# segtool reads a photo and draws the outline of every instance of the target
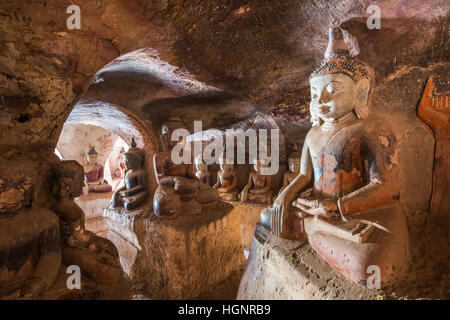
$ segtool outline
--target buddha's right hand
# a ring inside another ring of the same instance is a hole
[[[285,226],[283,224],[284,216],[288,214],[289,206],[291,202],[289,196],[286,192],[282,192],[276,199],[273,204],[272,207],[273,211],[272,215],[272,231],[275,235],[280,236],[281,232],[282,233]]]

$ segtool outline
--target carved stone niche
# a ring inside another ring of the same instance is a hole
[[[245,260],[239,225],[240,220],[238,214],[231,205],[223,202],[219,202],[214,205],[203,207],[201,212],[197,214],[181,214],[173,218],[161,218],[156,216],[147,204],[131,212],[106,209],[104,214],[109,228],[108,237],[118,248],[122,266],[132,280],[134,291],[152,299],[192,299],[204,297],[208,298],[235,299],[240,278],[245,264]]]

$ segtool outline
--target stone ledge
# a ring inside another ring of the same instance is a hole
[[[204,207],[201,213],[196,215],[183,215],[173,218],[161,218],[154,215],[149,204],[145,205],[138,211],[128,212],[112,209],[105,209],[105,217],[109,226],[108,238],[115,244],[121,257],[122,266],[132,280],[135,292],[141,293],[152,299],[194,299],[212,290],[236,273],[242,273],[245,263],[239,224],[239,217],[230,204],[219,202],[218,204]],[[227,299],[235,299],[236,292]]]
[[[240,227],[244,249],[246,251],[250,250],[251,245],[256,224],[260,222],[260,216],[261,212],[269,205],[265,204],[259,204],[244,202],[226,202],[231,204],[235,208],[232,210],[236,211],[239,216],[240,220]]]
[[[257,300],[274,299],[314,300],[337,299],[375,299],[382,293],[378,290],[371,290],[357,284],[343,277],[316,254],[307,242],[281,239],[273,235],[258,224],[255,231],[249,257],[239,289],[237,298],[242,300],[253,299]]]
[[[107,234],[107,225],[104,219],[103,213],[105,208],[107,208],[110,204],[110,200],[112,196],[112,191],[107,193],[91,193],[87,195],[82,195],[74,200],[77,205],[82,209],[85,215],[85,229],[91,231],[100,236],[105,237]]]

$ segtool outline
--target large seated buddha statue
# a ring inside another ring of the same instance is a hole
[[[172,160],[171,154],[174,147],[179,143],[183,144],[183,141],[172,141],[172,133],[177,129],[185,127],[180,118],[174,117],[162,125],[162,133],[161,137],[162,147],[162,151],[154,155],[154,162],[155,174],[158,186],[153,199],[153,207],[156,215],[162,217],[174,216],[180,213],[189,214],[197,214],[201,212],[202,206],[215,203],[219,200],[219,196],[216,190],[202,182],[196,177],[195,172],[190,164],[183,163],[175,164]]]
[[[300,165],[300,173],[277,197],[272,207],[266,208],[261,214],[261,224],[277,236],[290,239],[305,239],[318,254],[340,273],[360,284],[368,284],[368,266],[379,267],[382,285],[389,284],[402,278],[407,271],[409,255],[408,234],[405,215],[399,203],[400,191],[397,161],[398,157],[397,142],[390,130],[380,121],[368,118],[368,100],[374,79],[374,71],[349,50],[350,40],[341,28],[330,29],[330,41],[323,61],[310,77],[311,99],[311,113],[319,119],[308,133],[303,146]]]

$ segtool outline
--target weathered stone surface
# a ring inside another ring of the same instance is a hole
[[[373,299],[377,297],[377,292],[358,285],[346,279],[336,271],[314,252],[307,242],[282,239],[274,236],[259,224],[256,229],[246,267],[241,282],[237,298],[243,300],[250,299],[292,299],[296,300],[327,299]]]
[[[231,203],[234,207],[233,211],[234,211],[238,214],[240,221],[240,228],[244,250],[250,250],[256,225],[256,224],[260,222],[260,213],[268,205],[236,202]]]
[[[91,193],[87,195],[82,195],[74,200],[77,204],[83,211],[85,215],[85,224],[86,230],[89,230],[102,237],[107,237],[108,233],[108,227],[103,215],[104,209],[109,207],[111,198],[113,193],[109,192],[107,193]]]
[[[336,299],[340,300],[355,299],[444,299],[448,296],[448,278],[445,274],[445,266],[435,257],[440,255],[439,250],[444,244],[444,239],[439,240],[435,245],[430,246],[429,250],[420,269],[417,273],[412,272],[407,279],[397,285],[387,287],[381,290],[369,289],[345,278],[335,270],[320,257],[314,251],[307,242],[287,240],[276,237],[259,225],[256,229],[246,267],[240,285],[237,298],[242,300],[253,299],[302,299],[309,300]],[[429,265],[434,265],[437,270],[430,270]],[[426,241],[431,244],[431,238],[427,237]]]
[[[163,219],[156,217],[148,207],[135,212],[128,212],[109,209],[105,209],[105,216],[109,226],[109,232],[108,237],[118,248],[124,270],[129,274],[136,292],[141,292],[153,299],[193,299],[211,291],[230,278],[236,280],[236,274],[241,274],[245,261],[239,229],[239,217],[230,204],[221,203],[205,207],[199,215],[181,215],[173,219]],[[235,292],[227,299],[234,299]]]
[[[413,265],[422,279],[426,278],[430,281],[435,277],[440,278],[439,265],[446,259],[447,254],[441,251],[434,251],[434,246],[438,247],[443,237],[448,239],[448,232],[440,233],[436,230],[440,227],[429,218],[430,199],[432,192],[432,180],[434,161],[434,152],[435,140],[431,132],[427,130],[419,121],[416,116],[416,110],[428,77],[435,76],[444,92],[448,82],[448,76],[450,72],[448,63],[437,63],[426,68],[416,67],[405,67],[390,76],[376,87],[373,94],[370,111],[383,119],[393,130],[397,138],[399,147],[398,163],[400,170],[400,200],[405,211],[410,235],[410,244],[413,260]],[[442,220],[442,224],[448,223],[450,217],[447,213],[446,221]],[[442,199],[448,203],[449,199]]]

